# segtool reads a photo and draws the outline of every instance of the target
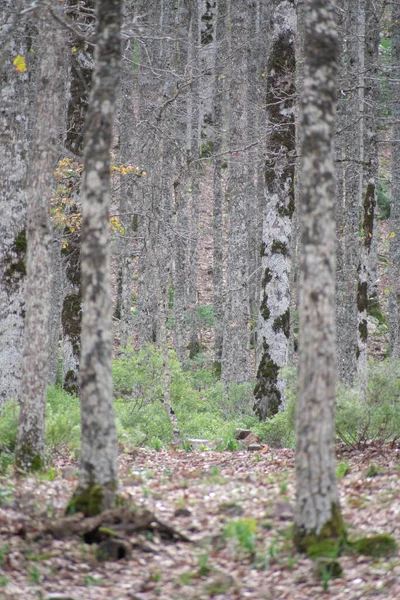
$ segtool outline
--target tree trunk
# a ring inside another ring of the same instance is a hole
[[[345,14],[345,48],[346,68],[342,90],[344,104],[343,123],[344,130],[343,137],[343,193],[342,204],[344,213],[342,242],[343,270],[338,276],[338,305],[339,309],[337,314],[339,369],[340,380],[348,384],[352,384],[357,373],[358,349],[357,270],[359,263],[359,219],[361,206],[362,162],[361,154],[362,148],[362,115],[361,110],[362,104],[363,82],[359,80],[363,74],[360,69],[361,49],[359,7],[359,0],[346,0],[344,4]]]
[[[7,398],[17,399],[20,393],[25,304],[26,246],[26,207],[25,182],[29,155],[28,117],[29,113],[29,71],[18,71],[12,61],[19,56],[24,57],[29,70],[29,55],[25,33],[26,21],[14,12],[15,2],[7,1],[2,3],[0,10],[0,35],[2,40],[6,40],[1,49],[0,60],[5,61],[0,65],[2,81],[0,88],[0,135],[2,141],[0,145],[0,209],[1,213],[0,230],[0,407]]]
[[[248,381],[250,374],[249,347],[250,338],[249,323],[248,271],[247,200],[246,190],[247,178],[247,159],[243,144],[246,138],[247,122],[247,58],[248,44],[246,10],[246,2],[239,0],[229,1],[231,66],[229,74],[229,91],[228,112],[229,134],[229,227],[226,304],[224,322],[224,336],[222,360],[222,379],[226,385]]]
[[[27,207],[27,263],[24,347],[22,370],[21,403],[15,458],[17,466],[25,470],[35,470],[43,466],[44,454],[46,391],[48,378],[52,275],[52,232],[50,222],[50,205],[53,183],[53,173],[56,165],[63,82],[60,57],[61,49],[60,37],[53,22],[47,22],[45,12],[49,8],[44,4],[39,14],[38,55],[39,69],[36,85],[36,99],[35,122],[33,128],[33,154],[29,179],[29,201]]]
[[[302,91],[301,154],[302,201],[300,207],[302,223],[302,252],[300,272],[300,337],[297,415],[296,476],[296,496],[294,542],[301,552],[316,540],[328,538],[340,539],[345,533],[340,511],[334,460],[334,412],[336,375],[334,282],[335,272],[335,195],[333,143],[335,130],[335,109],[338,44],[333,2],[324,0],[306,0],[304,7],[305,47],[304,79]]]
[[[112,139],[113,121],[119,78],[121,54],[120,50],[121,0],[100,0],[96,3],[97,21],[97,38],[92,88],[85,130],[84,155],[84,169],[82,183],[82,207],[83,213],[82,238],[82,290],[83,294],[82,347],[80,372],[81,424],[82,431],[80,475],[78,486],[69,504],[68,510],[80,511],[88,515],[96,514],[115,505],[118,478],[117,467],[117,445],[113,406],[111,368],[112,350],[111,303],[110,295],[108,215],[110,192],[110,154]]]
[[[369,307],[372,292],[371,285],[372,280],[371,267],[373,263],[372,259],[376,246],[373,239],[376,237],[375,220],[376,192],[376,183],[378,175],[378,164],[376,116],[378,96],[377,70],[379,42],[379,19],[374,10],[375,3],[371,0],[365,0],[365,10],[360,12],[363,17],[364,35],[363,60],[362,71],[363,75],[362,132],[362,151],[361,158],[363,167],[362,188],[362,200],[360,224],[361,234],[360,260],[357,272],[358,277],[357,294],[358,326],[358,382],[360,393],[364,394],[367,384],[367,347],[368,335],[367,312]]]
[[[400,5],[395,3],[392,6],[392,116],[393,120],[392,139],[392,196],[390,218],[390,270],[389,279],[390,283],[389,294],[389,339],[390,357],[400,361]]]
[[[271,8],[273,23],[270,35],[271,42],[267,67],[267,141],[266,145],[267,157],[265,169],[266,189],[267,194],[264,215],[262,247],[262,277],[257,339],[260,349],[257,353],[259,360],[257,367],[254,410],[262,420],[277,413],[281,400],[283,385],[279,370],[287,364],[289,344],[290,322],[290,280],[291,262],[290,255],[292,224],[294,209],[295,125],[295,44],[296,16],[294,2],[282,2],[277,0]]]
[[[67,392],[77,394],[79,390],[79,368],[81,349],[82,292],[81,287],[81,246],[80,233],[66,226],[63,233],[68,240],[68,245],[62,249],[62,254],[64,269],[64,293],[61,316],[62,351],[63,369],[62,386]],[[91,86],[93,66],[93,46],[77,36],[71,40],[70,45],[71,66],[69,99],[67,109],[67,132],[65,140],[65,147],[78,158],[82,157],[84,142],[84,126],[88,108],[89,94]],[[92,27],[94,22],[94,16],[89,12],[80,10],[81,6],[77,7],[73,0],[69,0],[68,11],[72,23],[84,36],[86,31]],[[71,218],[76,214],[81,212],[80,187],[81,183],[80,176],[70,181],[72,186],[69,192],[72,202],[67,209]],[[85,8],[94,9],[94,0],[86,0]]]
[[[224,290],[224,275],[223,271],[224,261],[224,244],[223,225],[224,203],[223,165],[225,161],[221,154],[224,146],[223,131],[224,112],[223,108],[226,104],[225,73],[225,62],[228,51],[226,29],[226,18],[227,5],[226,0],[218,0],[217,6],[215,75],[214,79],[212,125],[213,123],[213,150],[214,154],[213,167],[213,294],[214,316],[214,363],[217,374],[221,372],[224,326],[223,318],[224,314],[223,296]]]

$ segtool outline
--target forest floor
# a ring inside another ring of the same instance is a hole
[[[390,598],[400,600],[400,553],[385,559],[351,554],[340,556],[343,576],[333,579],[316,575],[316,562],[292,551],[290,528],[293,518],[294,482],[294,451],[286,449],[275,450],[267,449],[262,453],[240,452],[128,450],[120,448],[120,495],[126,502],[151,511],[156,519],[167,526],[128,535],[127,552],[124,558],[104,561],[97,544],[85,544],[81,536],[54,539],[57,521],[62,518],[66,504],[77,482],[77,464],[67,455],[54,458],[52,468],[46,473],[31,477],[3,476],[0,481],[0,600],[104,600],[204,600],[215,597],[221,600],[273,600]],[[379,448],[370,443],[361,451],[338,448],[338,463],[348,464],[349,472],[339,480],[341,505],[350,538],[388,532],[400,543],[400,490],[398,483],[400,464],[400,447],[389,445]],[[165,535],[172,528],[191,541],[175,541],[177,536]]]

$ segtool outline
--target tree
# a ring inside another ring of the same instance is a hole
[[[247,122],[247,63],[248,41],[247,3],[243,0],[227,0],[229,25],[231,61],[229,70],[228,115],[229,141],[229,176],[228,193],[229,229],[227,267],[227,282],[222,361],[222,378],[227,387],[232,383],[242,383],[248,380],[250,375],[249,344],[250,340],[249,321],[248,271],[247,206],[246,188],[247,176],[247,162],[246,151],[242,148],[243,142],[246,138]]]
[[[335,230],[335,190],[333,153],[338,45],[333,2],[324,0],[306,0],[304,7],[304,75],[302,91],[301,156],[302,199],[300,209],[302,232],[302,252],[300,268],[300,293],[299,316],[300,323],[298,393],[297,401],[296,494],[294,540],[298,549],[303,551],[316,540],[328,538],[339,539],[345,534],[339,504],[334,461],[333,436],[336,371],[335,348],[335,307],[334,300],[335,254],[334,250]]]
[[[256,376],[257,381],[254,392],[256,413],[262,420],[277,413],[280,404],[283,383],[279,375],[280,369],[287,364],[290,326],[290,290],[289,286],[291,265],[290,253],[292,226],[292,218],[294,209],[295,128],[294,124],[295,98],[295,41],[296,19],[294,2],[276,0],[271,7],[271,19],[273,24],[270,36],[271,40],[266,70],[267,82],[266,110],[267,114],[267,158],[265,167],[266,197],[263,213],[262,262],[262,277],[257,340],[260,348],[256,355],[259,357]]]
[[[393,121],[392,138],[392,197],[390,217],[390,228],[391,232],[390,245],[390,278],[389,301],[389,330],[390,356],[396,359],[400,359],[400,5],[395,2],[392,6],[392,112]]]
[[[118,476],[117,471],[117,445],[113,406],[111,370],[112,348],[111,309],[109,271],[109,255],[108,214],[110,190],[110,155],[114,112],[118,87],[121,57],[120,40],[122,0],[98,0],[96,7],[97,20],[96,35],[95,64],[84,138],[84,169],[82,181],[82,201],[83,221],[81,234],[83,314],[82,319],[82,344],[80,374],[81,423],[82,438],[81,445],[80,475],[78,485],[69,504],[68,511],[80,511],[90,516],[115,505]]]
[[[79,35],[72,34],[69,45],[70,70],[69,93],[67,108],[65,146],[79,161],[82,157],[84,146],[84,125],[87,114],[93,69],[93,44],[87,40],[93,32],[94,26],[94,0],[86,0],[78,5],[73,0],[69,0],[68,15],[73,25],[73,30]],[[68,239],[68,243],[62,250],[64,278],[64,286],[61,319],[63,373],[62,380],[64,389],[68,392],[77,394],[79,390],[78,382],[81,345],[82,294],[81,285],[81,246],[80,233],[73,227],[66,225],[63,231],[64,236]],[[67,185],[71,204],[66,208],[73,224],[74,217],[81,213],[81,204],[80,193],[81,177],[77,174],[69,176]]]
[[[37,79],[35,83],[36,102],[35,119],[33,127],[33,139],[32,158],[29,171],[29,199],[27,205],[27,221],[26,238],[27,244],[25,321],[21,392],[20,397],[21,402],[15,459],[18,466],[28,470],[40,468],[44,462],[45,413],[49,358],[52,266],[52,234],[50,222],[50,205],[53,183],[53,173],[57,163],[58,141],[63,81],[62,78],[60,36],[53,22],[49,22],[46,16],[48,9],[47,3],[42,3],[39,9],[38,20],[38,59],[39,63]]]
[[[26,18],[18,14],[18,8],[23,5],[8,1],[1,4],[0,12],[1,54],[1,72],[0,101],[1,105],[0,122],[0,202],[1,217],[0,226],[0,407],[7,398],[18,398],[20,390],[23,343],[26,261],[26,180],[29,152],[29,77],[28,46],[25,34]],[[20,63],[12,64],[19,59]]]

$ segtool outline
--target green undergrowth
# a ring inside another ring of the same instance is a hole
[[[357,386],[338,385],[336,396],[335,431],[337,439],[343,442],[350,447],[362,450],[370,440],[382,444],[400,439],[400,362],[387,359],[379,362],[371,362],[368,367],[368,383],[364,394],[361,394]],[[277,447],[295,447],[295,411],[296,389],[296,374],[294,369],[288,369],[283,372],[286,387],[284,394],[283,409],[270,419],[256,425],[253,430],[269,445]]]
[[[165,381],[169,381],[170,401],[178,421],[184,447],[191,448],[188,439],[197,438],[215,441],[217,449],[236,450],[240,447],[235,437],[236,428],[249,428],[271,447],[295,447],[295,416],[296,372],[287,368],[282,373],[285,385],[281,410],[272,418],[260,423],[253,413],[253,387],[251,383],[234,385],[227,391],[217,375],[211,358],[202,352],[189,360],[184,371],[173,351],[169,352],[167,378],[165,372],[163,355],[154,347],[149,345],[140,350],[124,348],[113,362],[114,398],[118,440],[125,445],[153,447],[158,450],[169,445],[172,440],[171,424],[163,405],[165,397]],[[368,386],[363,396],[356,387],[338,385],[335,426],[337,439],[354,448],[361,449],[371,440],[383,443],[400,439],[400,363],[389,359],[369,365]],[[80,407],[78,398],[64,391],[57,385],[48,388],[46,415],[46,443],[49,451],[60,450],[64,447],[75,453],[79,452],[80,438]],[[18,423],[19,407],[17,401],[7,400],[0,410],[0,474],[6,472],[12,463]],[[338,479],[346,475],[346,471],[337,473]]]

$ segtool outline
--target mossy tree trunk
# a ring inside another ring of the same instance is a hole
[[[65,141],[66,148],[76,156],[82,157],[84,141],[84,126],[87,113],[93,68],[93,45],[85,41],[85,35],[92,30],[94,23],[94,14],[89,10],[94,8],[94,0],[86,0],[84,6],[77,6],[73,0],[69,0],[68,7],[68,15],[72,22],[74,28],[81,33],[83,37],[73,36],[70,42],[70,81],[69,98],[67,108],[67,123]],[[68,392],[77,394],[79,390],[79,369],[81,346],[82,295],[81,286],[81,247],[80,232],[72,231],[67,225],[62,233],[68,241],[68,245],[62,251],[62,255],[64,275],[64,289],[61,316],[62,356],[63,364],[62,387]],[[81,212],[80,188],[81,182],[79,176],[71,179],[71,187],[69,191],[72,202],[68,209],[71,216]]]
[[[373,294],[373,266],[376,261],[376,242],[375,212],[376,202],[376,188],[378,173],[378,158],[376,116],[378,100],[378,73],[379,25],[378,8],[372,0],[365,0],[361,9],[363,31],[361,36],[364,41],[360,54],[362,58],[361,70],[362,76],[362,103],[361,107],[362,117],[362,129],[361,160],[363,168],[362,179],[362,192],[360,216],[360,258],[357,270],[358,349],[357,373],[360,392],[363,396],[367,385],[367,348],[368,334],[367,313]]]
[[[262,272],[257,342],[260,346],[257,353],[258,361],[254,394],[255,400],[254,409],[261,420],[277,413],[281,402],[283,384],[279,370],[287,364],[289,344],[290,322],[290,291],[289,287],[291,264],[290,255],[292,224],[294,209],[295,125],[295,47],[296,15],[294,2],[276,0],[271,7],[272,30],[270,32],[270,49],[266,68],[267,86],[266,108],[267,118],[267,139],[266,146],[267,158],[265,167],[266,197],[263,213],[263,235],[261,247],[261,260]]]
[[[390,240],[390,277],[389,300],[389,340],[390,356],[400,361],[400,5],[395,3],[392,7],[392,114],[393,121],[392,138],[392,197],[390,217],[390,230],[392,234]]]
[[[248,46],[250,42],[248,37],[247,4],[244,0],[227,0],[229,24],[227,30],[229,34],[230,69],[227,73],[228,81],[228,91],[227,116],[229,135],[229,182],[228,189],[229,199],[228,203],[229,221],[227,268],[227,284],[224,320],[224,333],[221,377],[226,385],[248,381],[250,374],[249,345],[250,341],[249,320],[248,270],[247,199],[246,191],[247,177],[247,157],[245,146],[247,123]]]
[[[83,295],[82,344],[80,372],[81,426],[82,433],[80,467],[80,474],[78,486],[69,504],[69,510],[81,511],[88,515],[100,512],[115,505],[118,478],[117,467],[117,444],[113,405],[111,368],[112,348],[111,306],[109,272],[109,234],[108,213],[110,198],[110,153],[112,141],[114,112],[119,81],[121,55],[120,39],[122,0],[99,0],[96,4],[97,23],[94,73],[85,128],[84,149],[84,169],[82,181],[82,291]]]
[[[22,369],[21,402],[15,457],[16,464],[25,470],[37,469],[43,465],[44,452],[46,390],[48,379],[52,277],[52,233],[50,221],[50,204],[53,185],[53,174],[56,166],[63,84],[61,56],[62,39],[53,22],[46,17],[48,6],[44,2],[40,8],[38,19],[39,34],[36,39],[38,46],[38,71],[36,85],[36,99],[35,120],[33,127],[33,153],[29,176],[29,200],[27,204],[27,262],[24,346]]]
[[[345,533],[340,511],[334,461],[334,415],[336,368],[335,306],[334,302],[335,254],[335,193],[333,145],[335,129],[335,110],[338,43],[333,2],[324,0],[306,0],[304,7],[304,78],[301,93],[302,100],[301,135],[301,156],[302,200],[300,206],[302,233],[302,251],[300,269],[300,302],[299,307],[300,329],[297,411],[296,478],[296,495],[294,541],[299,551],[305,551],[310,543],[326,538],[340,539]]]
[[[29,145],[28,141],[30,66],[30,55],[25,29],[27,24],[26,18],[17,14],[13,0],[8,0],[0,4],[0,36],[2,40],[0,63],[2,81],[0,88],[0,138],[0,209],[1,213],[0,228],[0,407],[7,398],[17,399],[20,393],[25,303],[26,247],[26,174],[29,161]],[[18,55],[23,56],[27,63],[28,71],[18,71],[12,62]]]

